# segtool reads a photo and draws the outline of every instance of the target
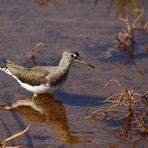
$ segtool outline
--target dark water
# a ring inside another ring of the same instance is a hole
[[[0,113],[0,139],[3,139],[13,134],[26,128],[29,123],[32,123],[31,127],[28,132],[22,136],[11,141],[8,145],[21,145],[22,147],[37,148],[47,147],[48,148],[120,148],[131,148],[133,147],[144,148],[148,147],[147,137],[139,132],[136,128],[130,121],[116,120],[99,121],[89,119],[85,119],[90,113],[96,110],[104,110],[106,107],[103,101],[112,94],[120,90],[118,86],[113,88],[103,89],[104,84],[111,79],[118,79],[122,84],[128,88],[132,88],[137,92],[143,91],[147,90],[148,82],[148,55],[144,52],[148,47],[148,35],[141,30],[136,32],[134,59],[138,67],[143,72],[143,77],[139,76],[136,69],[132,63],[122,67],[118,64],[124,64],[126,60],[127,56],[115,50],[114,38],[118,33],[127,27],[118,20],[114,14],[115,10],[113,6],[110,14],[106,16],[108,1],[99,0],[97,5],[94,7],[94,1],[88,0],[82,2],[70,0],[57,1],[39,0],[16,0],[12,1],[8,0],[1,0],[0,5],[0,58],[5,58],[27,67],[33,67],[35,64],[28,60],[27,54],[36,43],[42,42],[46,45],[36,53],[36,60],[38,65],[57,65],[61,56],[63,51],[69,49],[74,49],[79,51],[81,56],[96,67],[95,71],[86,66],[80,65],[73,65],[70,71],[70,75],[67,81],[59,91],[52,95],[40,95],[36,98],[32,100],[32,95],[20,87],[14,79],[4,73],[0,73],[0,104],[1,108]],[[142,0],[139,7],[145,8],[144,16],[144,20],[148,20],[148,1]],[[101,119],[99,115],[97,119]]]

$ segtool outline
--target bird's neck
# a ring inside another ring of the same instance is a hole
[[[60,62],[58,67],[62,70],[65,71],[69,70],[70,66],[71,66],[71,62],[67,59],[66,58],[62,58]]]

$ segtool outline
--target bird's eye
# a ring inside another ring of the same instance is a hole
[[[73,58],[76,56],[72,55],[70,56]]]

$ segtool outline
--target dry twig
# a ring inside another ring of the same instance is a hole
[[[137,12],[138,13],[140,9],[139,5],[139,1],[135,0],[117,0],[119,1],[115,0],[109,0],[108,7],[108,14],[111,10],[112,7],[113,9],[115,4],[116,6],[115,5],[116,9],[116,13],[117,15],[121,15],[123,16],[131,14],[131,12],[135,13],[133,14],[137,16]],[[129,13],[126,13],[126,9],[127,11]]]
[[[125,31],[121,32],[119,32],[118,36],[115,37],[116,41],[117,41],[117,45],[116,47],[125,53],[128,57],[128,59],[126,63],[125,64],[125,65],[131,63],[136,69],[139,75],[143,77],[143,73],[138,67],[134,59],[134,51],[135,47],[134,49],[135,37],[135,30],[137,29],[137,25],[140,20],[142,17],[144,13],[144,9],[142,9],[140,13],[137,17],[133,22],[130,22],[128,18],[119,18],[119,20],[126,24],[127,28]]]
[[[26,129],[11,136],[7,138],[1,142],[0,141],[0,146],[3,148],[18,148],[21,146],[16,146],[12,147],[6,146],[7,143],[12,140],[18,137],[19,137],[27,132],[31,126],[31,124],[29,124]]]
[[[34,46],[28,54],[28,57],[32,62],[36,64],[36,60],[35,62],[36,57],[34,55],[36,51],[39,47],[45,45],[42,43],[38,43],[35,47]]]
[[[125,31],[121,32],[120,31],[118,37],[115,37],[115,38],[117,41],[117,48],[121,48],[122,50],[123,51],[127,53],[130,58],[133,58],[134,46],[135,41],[135,37],[133,36],[135,36],[134,31],[135,33],[135,29],[137,29],[137,25],[143,15],[144,11],[144,9],[142,9],[141,12],[133,22],[130,22],[128,18],[119,18],[119,20],[126,24],[127,28]]]

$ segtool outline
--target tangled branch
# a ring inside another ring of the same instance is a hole
[[[115,120],[113,119],[120,120],[131,119],[130,122],[134,123],[133,126],[136,124],[138,130],[143,133],[148,133],[148,125],[147,125],[145,120],[147,112],[147,111],[143,109],[148,107],[148,99],[146,95],[148,94],[148,90],[143,92],[138,93],[133,90],[132,88],[128,89],[123,86],[120,82],[114,79],[111,80],[105,84],[104,88],[111,86],[112,83],[114,83],[118,85],[121,91],[119,92],[117,92],[110,96],[105,100],[103,102],[108,105],[107,109],[103,110],[97,110],[93,112],[88,116],[87,115],[86,119],[92,119],[96,121],[98,121],[98,118],[98,116],[103,115],[103,118],[99,120],[103,120],[107,119],[108,120],[110,119]],[[114,114],[117,113],[117,115]]]

